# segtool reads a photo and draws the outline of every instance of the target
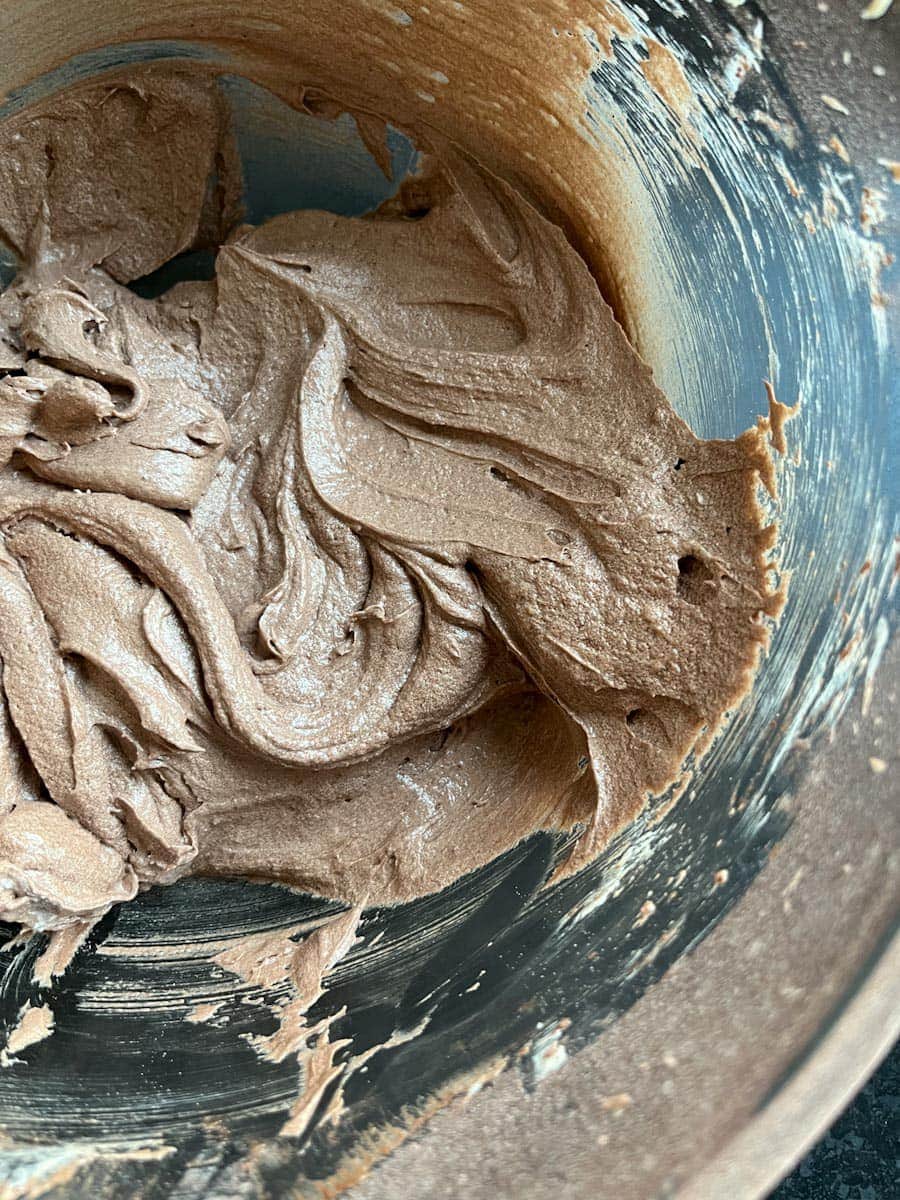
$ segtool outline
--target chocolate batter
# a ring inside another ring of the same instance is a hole
[[[674,412],[616,323],[587,268],[560,232],[515,191],[451,147],[435,143],[398,196],[364,219],[304,210],[253,228],[237,225],[240,179],[223,100],[211,75],[160,65],[105,78],[52,97],[0,125],[0,231],[19,269],[0,306],[0,917],[40,930],[87,922],[144,886],[199,871],[278,879],[355,903],[392,903],[437,889],[539,829],[582,829],[570,866],[582,864],[678,773],[687,753],[745,693],[780,597],[769,581],[773,527],[764,527],[755,492],[771,478],[767,420],[734,441],[700,441]],[[183,282],[151,301],[128,286],[191,247],[217,247],[215,280]]]

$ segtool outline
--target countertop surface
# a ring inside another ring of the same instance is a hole
[[[900,1190],[900,1042],[845,1112],[786,1180],[772,1193],[771,1200],[893,1200]]]

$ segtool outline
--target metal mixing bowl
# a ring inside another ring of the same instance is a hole
[[[885,249],[897,244],[897,209],[887,168],[898,129],[889,101],[899,18],[861,22],[855,4],[835,14],[811,3],[622,3],[640,37],[612,39],[610,58],[586,30],[612,6],[563,0],[543,6],[487,0],[396,7],[371,0],[259,0],[251,15],[235,1],[17,0],[0,10],[7,109],[79,77],[134,58],[200,56],[239,69],[278,59],[280,78],[311,82],[306,46],[324,40],[360,96],[386,63],[410,54],[437,65],[450,38],[461,50],[457,75],[433,104],[409,76],[396,76],[396,125],[425,120],[470,144],[566,225],[664,390],[701,435],[736,435],[765,408],[764,378],[787,404],[802,400],[781,480],[782,564],[791,574],[790,600],[753,690],[674,807],[662,797],[586,871],[544,891],[562,839],[540,834],[437,896],[364,916],[362,941],[335,970],[315,1014],[348,1010],[333,1028],[355,1054],[432,1014],[422,1034],[379,1052],[348,1082],[344,1118],[297,1141],[275,1137],[298,1087],[296,1064],[262,1064],[241,1035],[273,1029],[264,994],[215,967],[210,957],[243,933],[285,927],[335,907],[282,889],[239,881],[193,880],[147,894],[105,919],[48,996],[30,978],[40,939],[4,951],[0,1000],[7,1027],[27,998],[51,1004],[57,1031],[0,1074],[0,1195],[58,1198],[328,1196],[356,1183],[358,1200],[413,1195],[436,1197],[754,1197],[765,1193],[864,1078],[897,1034],[900,946],[895,938],[900,817],[893,765],[898,652],[891,645],[897,526],[896,326],[884,300],[897,281]],[[324,128],[233,79],[231,89],[253,220],[304,204],[358,212],[380,199],[385,186],[346,122]],[[464,98],[503,96],[513,65],[522,102],[553,105],[540,64],[546,43],[569,34],[596,52],[586,73],[577,54],[559,85],[581,120],[560,127],[544,162],[526,162],[510,127]],[[686,116],[648,89],[639,68],[650,35],[672,50],[697,97]],[[195,1003],[222,999],[217,1021],[197,1026],[183,1019]],[[399,173],[413,161],[411,144],[398,133],[391,144]],[[605,245],[587,235],[602,210]],[[424,1136],[400,1142],[438,1109]],[[392,1148],[394,1152],[364,1183],[355,1182]],[[567,162],[582,184],[567,191]]]

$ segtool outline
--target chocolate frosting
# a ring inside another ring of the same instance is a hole
[[[44,930],[92,919],[144,886],[199,871],[278,879],[353,902],[396,902],[440,888],[538,829],[581,829],[569,866],[582,864],[678,773],[686,754],[745,692],[780,597],[770,586],[772,527],[765,527],[755,493],[771,476],[766,420],[735,440],[698,440],[659,391],[564,234],[513,189],[452,147],[430,140],[418,173],[377,211],[361,219],[303,210],[252,228],[236,224],[240,181],[225,104],[211,75],[167,64],[109,76],[51,97],[0,124],[0,233],[19,263],[0,312],[0,916]],[[153,300],[128,286],[187,249],[217,247],[214,280],[181,282]]]

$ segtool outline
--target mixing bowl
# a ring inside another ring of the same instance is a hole
[[[617,316],[679,411],[702,436],[734,436],[766,409],[765,379],[784,403],[800,405],[779,470],[779,556],[791,593],[752,692],[696,768],[681,796],[660,796],[592,865],[553,887],[544,886],[566,847],[561,837],[540,833],[436,896],[364,914],[360,941],[333,971],[312,1015],[334,1017],[346,1108],[338,1121],[313,1120],[301,1138],[277,1135],[301,1082],[295,1062],[260,1062],[246,1035],[271,1032],[273,990],[238,979],[211,961],[238,937],[292,926],[340,907],[275,885],[197,878],[145,894],[101,922],[52,990],[32,981],[40,937],[2,952],[0,998],[7,1031],[26,1000],[50,1005],[57,1029],[0,1073],[0,1196],[164,1197],[360,1196],[690,1197],[763,1195],[864,1078],[897,1033],[900,948],[895,936],[900,815],[892,767],[898,654],[891,644],[897,525],[896,331],[889,304],[897,230],[890,115],[898,21],[805,3],[428,0],[259,0],[252,9],[233,0],[16,0],[0,10],[4,113],[75,80],[133,61],[188,58],[216,63],[233,110],[251,222],[299,206],[361,213],[383,199],[415,162],[417,130],[434,129],[468,147],[560,223],[589,263]],[[347,116],[331,123],[296,111],[306,86],[389,118],[394,183],[380,174]],[[195,258],[144,285],[160,290],[177,275],[210,269]],[[184,1019],[205,1004],[219,1006],[205,1023]],[[349,1059],[368,1051],[366,1066],[350,1072]]]

